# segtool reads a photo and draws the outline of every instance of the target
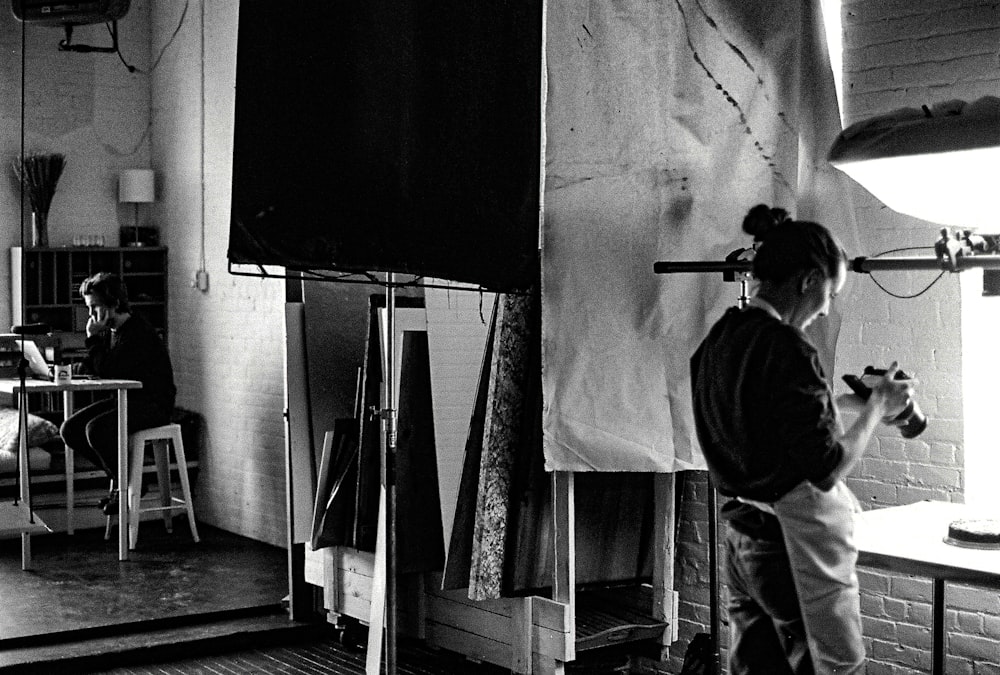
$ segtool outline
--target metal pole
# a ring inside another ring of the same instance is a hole
[[[904,256],[870,257],[857,257],[849,261],[849,270],[864,274],[875,271],[916,271],[923,270],[956,271],[975,268],[988,269],[1000,269],[1000,255],[967,255],[955,257],[954,263],[929,256],[922,257]],[[724,272],[751,273],[752,261],[660,261],[653,264],[653,271],[658,274]]]
[[[382,465],[382,481],[385,488],[386,502],[386,531],[385,535],[386,555],[385,579],[386,599],[386,675],[396,675],[397,600],[396,567],[397,569],[395,528],[396,522],[396,482],[395,478],[397,435],[397,416],[394,377],[395,351],[395,337],[394,316],[395,308],[394,285],[394,273],[386,272],[387,335],[386,402],[384,414],[385,434],[384,455]],[[373,626],[369,629],[377,629]]]

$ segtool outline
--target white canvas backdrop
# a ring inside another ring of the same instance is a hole
[[[666,2],[623,0],[616,2],[548,3],[546,33],[547,89],[544,214],[542,253],[544,444],[546,469],[572,471],[673,471],[704,468],[693,430],[687,360],[711,325],[738,298],[739,284],[723,282],[721,274],[653,274],[654,261],[723,260],[728,253],[751,243],[739,228],[744,214],[757,202],[783,207],[799,218],[817,220],[837,232],[850,253],[858,244],[844,178],[825,161],[826,152],[841,127],[835,89],[827,55],[818,0],[670,0]],[[817,338],[829,376],[839,321],[832,315]]]

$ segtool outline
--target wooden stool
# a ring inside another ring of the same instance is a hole
[[[141,513],[161,511],[167,531],[172,533],[172,517],[174,509],[185,508],[194,542],[199,542],[180,426],[174,423],[135,432],[129,436],[129,480],[127,492],[128,506],[129,550],[136,549]],[[152,444],[157,469],[160,497],[160,506],[141,507],[141,490],[146,443]],[[172,444],[182,489],[182,498],[172,497],[169,464],[169,448]],[[107,518],[106,539],[110,531],[111,515]]]

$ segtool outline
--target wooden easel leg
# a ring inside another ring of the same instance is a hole
[[[575,660],[575,511],[574,473],[570,472],[552,472],[553,527],[554,549],[553,600],[568,605],[570,630],[567,636],[567,661]],[[564,662],[551,660],[553,665],[551,671],[546,668],[543,672],[551,672],[560,675],[565,672]]]
[[[386,495],[384,485],[380,491],[375,558],[371,597],[371,604],[366,661],[366,675],[379,675],[381,662],[384,621],[385,621],[386,581],[386,544],[385,540],[386,518]]]
[[[661,658],[666,657],[666,651],[672,643],[678,640],[678,625],[677,615],[678,595],[674,588],[674,565],[676,549],[675,533],[676,515],[675,502],[676,482],[674,473],[654,475],[654,560],[653,583],[653,616],[660,620],[666,621],[668,625],[664,632],[661,642],[663,648]]]

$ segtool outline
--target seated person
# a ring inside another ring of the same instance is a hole
[[[117,276],[107,273],[98,273],[82,281],[80,292],[88,308],[85,344],[89,353],[82,363],[83,369],[102,378],[140,380],[143,387],[127,391],[127,429],[129,433],[170,423],[176,394],[172,366],[165,344],[149,322],[131,312],[125,285]],[[106,472],[113,483],[117,481],[118,455],[116,398],[100,400],[79,410],[62,423],[60,433],[64,442]],[[108,499],[101,502],[107,514],[115,512],[117,491],[113,489]]]

